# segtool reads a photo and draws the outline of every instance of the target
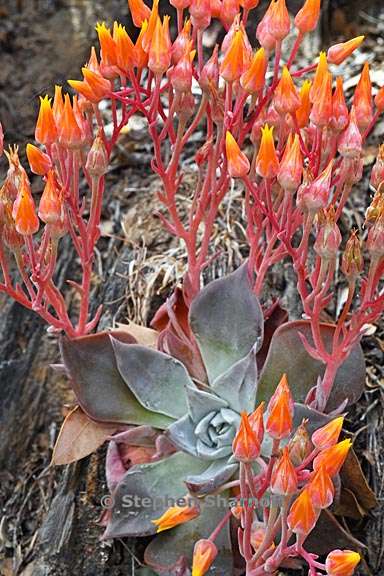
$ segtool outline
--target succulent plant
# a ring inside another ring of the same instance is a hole
[[[123,330],[72,339],[64,338],[61,345],[63,359],[80,406],[93,421],[115,425],[124,431],[112,437],[107,460],[107,475],[114,500],[113,508],[109,510],[105,538],[152,535],[157,531],[153,520],[161,516],[170,505],[171,498],[175,501],[189,494],[198,497],[199,516],[189,522],[158,535],[148,546],[145,555],[146,562],[161,573],[184,574],[182,555],[187,555],[196,540],[213,530],[225,512],[223,500],[212,498],[212,494],[221,489],[220,498],[228,497],[224,484],[237,474],[238,464],[232,454],[232,443],[239,424],[241,412],[252,412],[258,402],[270,399],[283,372],[287,373],[295,399],[303,402],[323,370],[321,363],[311,358],[303,344],[303,338],[311,342],[310,326],[304,321],[280,323],[284,315],[275,314],[264,322],[263,310],[253,292],[246,264],[227,277],[211,282],[192,302],[187,321],[191,346],[177,347],[179,360],[156,349],[136,343],[138,339]],[[338,372],[328,407],[331,411],[347,400],[353,402],[360,396],[364,383],[364,362],[361,347],[357,344]],[[117,447],[121,444],[133,444],[136,435],[136,445],[143,447],[156,443],[153,460],[135,464],[126,471],[119,460]],[[212,566],[213,573],[233,574],[230,533],[223,529],[217,542],[220,551]],[[307,416],[310,431],[322,425],[328,417],[298,402],[295,406],[295,420],[297,425]],[[325,341],[332,341],[333,327],[325,324],[322,328]],[[195,351],[197,371],[191,370],[191,350]],[[266,442],[262,447],[262,455],[269,455],[271,448]],[[189,372],[180,360],[184,351]],[[125,425],[138,425],[135,429],[124,430]]]

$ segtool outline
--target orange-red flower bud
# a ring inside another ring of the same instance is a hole
[[[305,0],[303,7],[299,11],[296,16],[294,21],[297,28],[302,34],[307,33],[313,31],[316,27],[319,19],[320,13],[320,0]]]
[[[40,200],[38,213],[41,220],[47,224],[56,225],[61,226],[64,221],[64,211],[62,193],[60,188],[56,180],[54,170],[48,171],[47,180]]]
[[[316,92],[313,100],[313,104],[310,116],[310,118],[313,124],[318,127],[324,127],[329,124],[332,117],[332,76],[330,72],[323,76],[323,82],[318,92]]]
[[[60,127],[59,139],[60,145],[70,148],[77,148],[82,146],[83,144],[82,132],[76,120],[74,112],[71,103],[70,99],[69,94],[66,94],[64,100],[64,105],[63,114]]]
[[[220,15],[220,19],[224,26],[227,30],[231,25],[233,23],[234,19],[239,12],[240,8],[239,7],[239,0],[222,0],[221,7]]]
[[[366,243],[366,247],[372,260],[377,260],[381,259],[384,255],[384,213],[381,212],[374,223],[369,230],[367,239]]]
[[[363,140],[359,128],[356,115],[355,107],[353,106],[350,113],[350,118],[349,123],[347,127],[342,133],[339,138],[338,143],[338,150],[342,156],[350,158],[359,158],[362,152]]]
[[[308,125],[311,108],[310,92],[312,84],[308,79],[302,85],[300,91],[300,107],[296,111],[296,118],[299,128],[303,128]]]
[[[136,66],[140,70],[146,67],[148,62],[148,53],[144,50],[143,43],[143,39],[146,32],[148,28],[148,23],[146,19],[142,25],[140,32],[135,44],[134,49]]]
[[[361,245],[356,230],[353,230],[350,237],[347,242],[344,251],[342,259],[342,263],[341,268],[343,273],[348,280],[352,280],[356,279],[363,270],[364,266],[364,262],[362,254]]]
[[[312,435],[311,439],[314,446],[319,449],[323,450],[332,446],[337,443],[341,432],[344,420],[343,415],[332,420],[324,426],[316,430]]]
[[[313,505],[316,509],[324,509],[329,507],[333,502],[335,491],[333,483],[324,466],[321,466],[316,472],[310,482],[307,486]]]
[[[100,45],[101,53],[101,62],[103,66],[114,66],[117,64],[117,60],[116,45],[113,39],[110,29],[106,27],[105,23],[97,23],[96,29],[98,36]]]
[[[346,439],[324,450],[314,459],[313,467],[316,472],[323,465],[328,474],[332,477],[336,475],[340,470],[345,460],[352,445],[351,439]]]
[[[170,529],[176,526],[184,523],[194,519],[199,516],[200,510],[198,506],[193,504],[188,504],[181,506],[175,506],[168,508],[164,514],[157,519],[151,522],[157,526],[157,533]]]
[[[116,47],[116,63],[119,69],[126,75],[137,65],[135,47],[124,26],[114,21],[113,33],[113,37]],[[108,83],[108,80],[104,81]]]
[[[262,135],[260,146],[256,160],[256,169],[258,174],[264,178],[273,178],[277,175],[279,168],[279,163],[275,148],[273,137],[273,127],[270,128],[267,124],[261,129]]]
[[[35,130],[35,137],[36,141],[42,144],[46,145],[50,145],[56,141],[57,137],[57,130],[51,106],[51,98],[50,100],[47,94],[44,98],[40,97],[40,108],[37,122]]]
[[[263,417],[264,407],[264,402],[261,402],[254,412],[249,415],[249,422],[251,427],[253,431],[256,436],[259,443],[261,445],[263,440],[264,434],[264,421]]]
[[[190,92],[192,84],[192,75],[193,69],[192,64],[192,60],[195,54],[195,51],[190,52],[189,48],[188,46],[185,54],[181,57],[170,73],[170,81],[175,91],[180,92]]]
[[[283,115],[289,113],[293,114],[300,106],[301,102],[291,76],[287,67],[284,66],[281,78],[275,90],[273,100],[274,106],[278,113]]]
[[[216,545],[210,540],[202,539],[197,541],[194,547],[193,555],[192,568],[192,576],[203,576],[207,573],[218,553]]]
[[[39,221],[37,216],[29,182],[25,174],[22,178],[19,191],[13,206],[12,214],[15,224],[16,231],[23,236],[29,236],[37,232],[39,228]]]
[[[343,87],[343,79],[339,76],[336,80],[336,87],[332,99],[332,111],[331,126],[335,131],[339,132],[343,130],[348,126],[349,120],[349,115],[347,105],[346,105]]]
[[[359,554],[356,552],[348,550],[334,550],[328,554],[325,565],[326,567],[327,576],[353,576],[355,568],[359,563],[361,558]]]
[[[220,71],[221,76],[228,82],[233,82],[239,79],[248,66],[249,64],[249,53],[246,46],[242,29],[238,29],[235,33],[221,64]]]
[[[158,16],[158,8],[159,0],[154,0],[151,11],[148,21],[148,25],[146,30],[142,37],[142,46],[145,52],[149,53],[150,45],[152,41],[157,22]]]
[[[90,150],[87,155],[86,168],[90,176],[98,178],[102,176],[107,172],[108,166],[109,161],[107,151],[104,144],[103,140],[99,134],[95,139]]]
[[[270,485],[271,492],[278,495],[285,496],[294,494],[297,490],[297,483],[298,485],[296,470],[290,459],[288,447],[286,445],[283,450],[283,454],[275,464],[272,473]]]
[[[311,182],[304,182],[298,191],[297,202],[303,209],[309,212],[316,212],[327,207],[329,199],[329,191],[331,186],[333,163],[332,159],[329,164],[317,178]]]
[[[287,518],[287,522],[290,529],[295,533],[304,535],[308,535],[314,527],[318,518],[318,514],[313,505],[309,490],[305,488],[293,503]]]
[[[240,6],[242,6],[245,10],[249,11],[257,7],[260,1],[261,0],[240,0]]]
[[[219,78],[218,52],[218,45],[216,45],[211,56],[204,66],[200,74],[199,83],[203,91],[208,91],[211,87],[215,88],[218,86]]]
[[[129,11],[130,11],[134,25],[139,28],[141,27],[144,21],[149,19],[151,11],[149,7],[145,4],[143,0],[128,0]]]
[[[110,81],[105,78],[99,73],[91,70],[83,66],[82,71],[85,81],[67,80],[71,87],[91,102],[97,103],[108,96],[111,92],[112,89]]]
[[[191,20],[187,19],[182,29],[178,35],[172,46],[172,61],[175,65],[181,59],[187,50],[190,50],[191,36]]]
[[[285,0],[272,0],[271,4],[272,8],[270,17],[269,22],[269,33],[278,41],[282,41],[288,34],[290,30],[290,17],[286,5]]]
[[[339,228],[335,220],[335,212],[333,207],[331,206],[325,213],[323,217],[325,220],[321,222],[314,246],[315,251],[323,260],[332,260],[336,258],[342,238]]]
[[[326,53],[322,51],[319,56],[319,61],[317,65],[313,81],[311,86],[310,93],[310,98],[312,102],[317,98],[322,86],[324,79],[327,75],[329,71],[328,69],[328,65]]]
[[[300,143],[298,135],[296,133],[293,138],[290,136],[286,145],[277,176],[278,181],[284,190],[293,191],[297,190],[301,182],[303,167],[303,158],[300,147]]]
[[[240,79],[241,85],[246,91],[252,94],[256,93],[263,89],[265,82],[265,76],[268,64],[268,60],[266,56],[265,51],[262,46],[254,55],[251,62],[250,66],[244,71]]]
[[[370,124],[373,117],[372,85],[371,84],[369,68],[369,64],[365,63],[358,83],[354,94],[353,103],[355,110],[357,123],[360,129],[365,130]]]
[[[189,6],[191,2],[191,0],[170,0],[170,4],[175,8],[179,10],[183,10]]]
[[[292,463],[296,466],[302,465],[302,463],[312,451],[312,445],[306,426],[308,420],[304,420],[296,430],[294,435],[288,444],[289,453]]]
[[[291,432],[293,424],[293,417],[294,403],[290,392],[286,375],[284,373],[275,392],[268,403],[267,412],[268,415],[266,425],[266,430],[271,437],[275,439],[281,439],[287,437]]]
[[[169,16],[165,16],[162,24],[159,16],[157,19],[156,25],[150,46],[149,51],[148,67],[155,75],[160,75],[167,71],[171,62],[171,45],[169,33]]]
[[[364,39],[364,36],[359,36],[346,42],[337,44],[332,46],[328,49],[327,56],[329,63],[339,65],[348,57],[360,46]]]
[[[226,152],[228,168],[228,172],[232,178],[239,178],[243,177],[247,175],[250,169],[250,164],[248,159],[244,153],[240,149],[236,141],[228,130],[226,133]]]
[[[239,461],[250,462],[258,457],[260,453],[260,444],[256,435],[251,427],[247,413],[243,412],[241,415],[241,420],[239,428],[233,442],[232,448],[234,457]]]
[[[208,27],[211,21],[211,0],[192,0],[189,9],[190,14],[193,27],[200,30],[203,30]],[[221,2],[220,4],[220,15],[221,13]]]
[[[266,529],[264,525],[257,521],[254,521],[251,530],[250,543],[255,552],[258,550],[263,543],[266,533]],[[272,550],[276,547],[273,541],[267,550]]]
[[[52,166],[51,158],[41,150],[32,144],[28,143],[26,147],[26,153],[29,164],[32,172],[41,176],[45,175]]]
[[[58,85],[55,85],[55,89],[53,102],[52,109],[54,119],[56,126],[59,126],[60,124],[63,113],[64,107],[64,101],[62,93],[62,86]]]

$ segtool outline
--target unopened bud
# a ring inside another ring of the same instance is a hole
[[[209,91],[211,87],[217,88],[219,80],[218,50],[218,45],[216,45],[213,52],[211,56],[204,66],[200,74],[199,83],[203,91]]]
[[[331,260],[335,258],[342,239],[340,231],[337,224],[334,219],[334,211],[332,207],[325,217],[325,223],[320,228],[314,246],[314,250],[319,256],[321,258],[325,260]]]
[[[86,169],[92,177],[99,178],[107,172],[108,168],[108,156],[103,140],[101,136],[96,136],[91,148],[88,153],[86,164]]]
[[[218,553],[217,546],[210,540],[206,539],[202,539],[197,541],[194,547],[193,555],[192,570],[192,576],[203,576],[207,573],[216,557]]]
[[[31,170],[35,174],[43,176],[52,168],[52,163],[50,157],[38,148],[32,144],[28,143],[26,149],[26,153]]]
[[[379,149],[375,164],[374,165],[371,172],[370,183],[373,188],[377,190],[382,182],[384,182],[384,145],[380,145]]]
[[[294,435],[288,444],[289,455],[292,462],[294,466],[300,466],[302,463],[312,451],[312,444],[306,427],[308,420],[304,419],[303,421],[297,429]]]
[[[47,224],[60,225],[64,222],[64,212],[62,192],[57,182],[53,170],[49,170],[47,177],[47,181],[42,194],[39,205],[39,211],[38,213],[41,220]]]
[[[342,271],[348,280],[353,280],[362,272],[364,265],[360,241],[355,230],[353,230],[350,237],[347,242],[342,258],[342,266],[341,264]]]
[[[333,159],[317,178],[311,182],[305,181],[303,183],[298,190],[298,205],[309,212],[316,212],[321,209],[326,207],[328,203],[332,177]]]
[[[370,229],[368,233],[366,244],[367,249],[370,255],[371,259],[381,259],[384,255],[384,215],[382,213]]]

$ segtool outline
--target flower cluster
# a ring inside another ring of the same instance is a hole
[[[245,561],[246,573],[252,576],[272,574],[289,558],[300,557],[309,565],[308,575],[351,576],[360,560],[358,552],[336,550],[329,553],[324,564],[318,561],[318,556],[305,550],[304,545],[305,539],[315,527],[321,511],[330,507],[335,499],[335,481],[352,445],[349,439],[338,441],[344,420],[341,415],[308,435],[305,419],[295,431],[293,424],[294,404],[286,377],[284,374],[264,413],[264,403],[260,404],[252,414],[242,413],[239,427],[232,446],[234,458],[240,462],[239,480],[229,484],[238,490],[237,504],[224,518],[208,539],[199,540],[194,547],[192,575],[201,576],[207,573],[218,552],[214,541],[233,514],[238,523],[238,540],[240,552]],[[169,508],[161,517],[153,521],[159,532],[192,520],[199,515],[198,507],[186,504]],[[261,445],[268,438],[273,443],[268,463],[261,459]],[[265,494],[269,495],[270,505],[261,507]],[[255,475],[254,466],[262,461],[262,471]]]

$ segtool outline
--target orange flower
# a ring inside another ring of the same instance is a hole
[[[290,74],[288,68],[284,66],[281,78],[274,93],[273,104],[278,113],[283,115],[289,113],[293,114],[300,106],[301,102]]]
[[[240,79],[241,85],[246,91],[252,94],[256,93],[263,89],[265,82],[265,76],[268,64],[268,60],[266,56],[265,51],[262,46],[254,55],[249,68],[244,71]]]
[[[263,421],[264,402],[261,402],[257,408],[253,413],[249,415],[249,422],[252,429],[257,438],[260,445],[261,445],[264,435],[264,419]]]
[[[301,33],[302,34],[307,33],[313,31],[316,27],[319,19],[320,11],[320,0],[306,0],[303,6],[299,11],[296,16],[294,21],[296,26]]]
[[[304,535],[308,535],[314,527],[318,518],[318,514],[314,508],[309,491],[305,488],[293,503],[288,516],[287,521],[289,528],[295,533]]]
[[[197,541],[194,547],[193,555],[192,568],[192,576],[204,576],[207,572],[211,566],[218,553],[217,546],[211,541],[206,539],[202,539]]]
[[[171,62],[171,46],[169,34],[169,16],[165,16],[162,24],[160,19],[158,16],[151,44],[150,43],[149,54],[148,67],[154,74],[159,75],[163,74],[169,67]]]
[[[318,65],[317,65],[314,77],[310,91],[310,98],[313,103],[317,96],[321,89],[324,79],[327,75],[329,71],[328,70],[328,65],[326,53],[324,51],[320,52]]]
[[[246,156],[240,149],[236,141],[232,135],[228,130],[226,133],[226,152],[228,167],[228,172],[232,178],[239,178],[243,177],[247,175],[250,169],[250,164]]]
[[[255,434],[250,425],[248,416],[246,412],[242,412],[240,426],[234,439],[232,447],[233,453],[236,459],[242,461],[249,462],[257,458],[260,453],[260,444]]]
[[[365,37],[363,36],[358,36],[346,42],[337,44],[332,46],[328,49],[327,56],[329,63],[339,65],[348,57],[360,46],[363,41]]]
[[[16,231],[23,236],[29,236],[37,232],[39,228],[39,221],[36,214],[35,205],[33,200],[29,182],[26,176],[23,174],[19,191],[13,206],[12,215],[15,223]]]
[[[220,19],[226,29],[230,27],[234,19],[239,12],[239,0],[222,0],[221,4]]]
[[[148,28],[148,23],[146,19],[142,25],[139,35],[137,39],[134,47],[136,67],[140,70],[146,67],[148,62],[148,53],[144,50],[143,45],[143,39],[146,32]]]
[[[262,129],[261,127],[262,135],[260,146],[256,160],[256,169],[258,174],[264,178],[274,178],[277,174],[279,167],[279,163],[275,148],[273,137],[273,127],[270,127],[266,124]]]
[[[313,506],[318,509],[323,509],[327,508],[332,504],[334,497],[335,489],[332,481],[324,466],[320,466],[310,482],[307,486],[307,488],[311,497]]]
[[[310,92],[312,84],[308,79],[302,85],[300,91],[300,107],[296,111],[296,118],[299,128],[302,128],[308,125],[311,108]]]
[[[269,22],[269,33],[278,41],[282,41],[288,34],[290,30],[290,17],[287,9],[285,0],[272,0],[271,4],[272,8],[270,17]]]
[[[343,415],[332,420],[324,426],[316,430],[312,435],[311,439],[314,446],[319,449],[323,450],[332,446],[337,443],[341,432],[344,420]]]
[[[64,220],[63,203],[61,191],[57,183],[55,176],[54,171],[50,170],[47,176],[47,180],[40,200],[38,213],[41,220],[47,224],[56,225],[62,225]]]
[[[228,82],[232,82],[238,80],[249,65],[249,54],[245,43],[242,29],[238,29],[235,33],[221,63],[220,72],[221,76]]]
[[[26,149],[26,153],[29,164],[32,172],[41,176],[45,175],[52,166],[52,163],[50,157],[38,148],[32,144],[28,143]]]
[[[190,50],[191,36],[191,23],[190,19],[187,19],[182,29],[175,40],[172,45],[172,60],[173,64],[177,64],[177,63],[183,56],[187,50]]]
[[[101,61],[104,66],[113,66],[117,64],[116,45],[111,34],[110,29],[106,27],[105,23],[97,23],[96,30],[98,35],[101,51]]]
[[[64,107],[64,101],[62,93],[62,86],[58,85],[55,85],[54,99],[53,100],[52,110],[56,126],[59,126],[60,124],[63,113]]]
[[[348,550],[334,550],[328,554],[325,565],[328,576],[352,576],[356,567],[359,563],[361,558],[359,554],[356,552]]]
[[[157,533],[170,529],[178,525],[189,521],[199,516],[200,512],[199,508],[195,505],[186,505],[182,506],[175,506],[171,507],[160,517],[151,522],[157,526]]]
[[[111,82],[105,78],[99,73],[91,70],[83,66],[82,71],[84,77],[84,81],[68,80],[70,86],[84,96],[88,100],[91,102],[97,103],[108,96],[111,92],[112,89]]]
[[[113,37],[116,47],[116,53],[117,57],[116,61],[118,67],[124,74],[128,74],[128,72],[133,70],[136,65],[136,60],[135,47],[124,26],[114,21],[113,33]]]
[[[149,7],[141,0],[128,0],[129,11],[130,11],[134,25],[139,28],[142,26],[144,20],[148,20],[150,16],[151,11]]]
[[[279,439],[287,437],[291,433],[293,422],[293,400],[290,392],[286,375],[284,373],[275,392],[268,403],[268,416],[266,424],[266,430],[272,438]]]
[[[335,445],[325,449],[314,459],[313,467],[316,472],[323,465],[328,475],[332,477],[336,475],[340,470],[345,461],[345,460],[352,445],[351,439],[345,439]]]
[[[50,145],[56,141],[57,137],[57,130],[51,106],[51,98],[50,100],[47,94],[44,98],[40,97],[40,108],[37,122],[35,130],[35,137],[36,141],[42,144]]]
[[[146,30],[143,34],[142,39],[142,47],[145,52],[149,53],[149,51],[152,40],[155,30],[158,18],[158,8],[159,0],[154,0],[151,11],[148,21],[148,25]]]
[[[279,460],[275,464],[272,473],[270,487],[272,493],[283,496],[291,495],[295,493],[297,489],[297,476],[294,465],[292,463],[289,456],[289,451],[287,446],[284,446],[283,453]]]
[[[82,135],[81,130],[76,120],[74,112],[71,103],[70,99],[69,94],[66,94],[64,100],[64,106],[63,115],[60,128],[59,140],[60,144],[66,147],[71,148],[77,148],[82,146]]]
[[[345,99],[343,87],[343,79],[339,76],[336,80],[336,86],[335,90],[333,94],[332,103],[332,115],[331,124],[332,128],[338,132],[344,130],[347,126],[349,121],[349,117],[348,108],[346,104]]]
[[[318,92],[315,93],[312,109],[310,114],[310,118],[313,124],[318,127],[324,127],[328,125],[332,117],[332,77],[331,73],[327,73],[323,78],[323,82]]]
[[[103,140],[99,134],[94,140],[91,148],[88,153],[86,163],[86,169],[89,175],[93,177],[98,178],[102,176],[107,172],[108,166],[108,155]]]
[[[300,147],[300,140],[296,133],[293,138],[291,134],[287,142],[280,165],[277,177],[278,181],[284,190],[294,191],[299,187],[302,178],[303,164],[303,158]]]
[[[369,69],[369,64],[365,63],[358,83],[354,94],[353,103],[355,110],[358,127],[363,130],[368,127],[372,119],[373,115],[372,88]]]

